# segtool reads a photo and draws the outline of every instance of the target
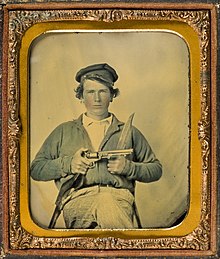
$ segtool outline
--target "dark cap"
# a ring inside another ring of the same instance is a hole
[[[116,72],[112,67],[105,63],[101,64],[97,64],[91,65],[81,69],[81,70],[77,72],[76,77],[75,76],[76,81],[81,82],[83,78],[92,79],[100,79],[109,83],[113,84],[118,78],[118,76]]]

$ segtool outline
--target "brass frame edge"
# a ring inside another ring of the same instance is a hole
[[[212,216],[216,209],[216,186],[215,181],[217,177],[216,171],[214,170],[216,167],[216,144],[214,140],[216,139],[216,114],[211,113],[211,122],[215,122],[212,127],[211,138],[211,153],[212,161],[211,169],[212,173],[211,186],[214,190],[214,194],[213,191],[211,197],[211,203],[215,206],[211,206],[211,212]],[[210,22],[212,23],[211,30],[212,33],[211,38],[211,58],[214,62],[210,64],[211,72],[211,92],[213,91],[215,95],[209,96],[214,98],[210,102],[211,107],[211,112],[216,106],[216,72],[213,72],[215,69],[217,61],[216,60],[217,58],[215,52],[216,33],[213,27],[217,27],[213,25],[213,21]],[[212,250],[202,251],[194,251],[172,250],[159,250],[164,255],[179,255],[182,251],[186,255],[205,255],[212,255],[216,250],[216,237],[212,235],[211,239]],[[146,250],[142,251],[126,250],[129,251],[130,255],[143,255],[147,251],[147,255],[158,255],[158,250]],[[3,101],[6,101],[7,74],[7,70],[4,69],[3,80]],[[5,125],[3,128],[3,144],[8,148],[8,143],[5,137],[7,133]],[[4,173],[7,168],[7,154],[4,154],[3,165]],[[202,4],[200,7],[198,5],[193,8],[200,9],[202,5],[205,9],[208,5],[210,10],[214,13],[213,9],[210,6],[214,6],[209,4],[205,5]],[[211,218],[211,228],[214,229],[216,228],[216,218]],[[67,251],[61,251],[56,249],[52,251],[53,255],[57,252],[62,255],[67,254]],[[8,112],[4,110],[3,113],[3,123],[7,122],[7,116]],[[12,249],[8,249],[15,254],[24,254],[26,251],[19,251]],[[7,60],[6,48],[3,54],[3,66]],[[78,250],[73,251],[78,255],[84,255],[86,251]],[[94,257],[94,252],[99,253],[99,250],[92,251],[86,250],[87,255],[93,255]],[[125,250],[116,250],[115,254],[119,255],[123,255],[125,253]],[[8,242],[7,235],[8,234],[4,233],[4,242],[8,248]],[[101,255],[111,255],[112,251],[105,250]],[[8,190],[5,181],[4,182],[3,189],[8,195]],[[32,254],[38,254],[39,250],[31,249]],[[8,179],[7,175],[3,174],[3,179],[8,183]],[[8,228],[8,222],[4,218],[4,227]],[[24,6],[28,9],[28,5],[20,5],[22,6],[15,5],[18,9]],[[8,32],[6,28],[4,31],[4,37],[7,38]],[[8,208],[5,204],[8,202],[7,195],[4,204],[4,209]],[[41,250],[45,255],[51,254],[51,251],[50,252]],[[6,7],[7,11],[13,9],[13,5],[12,4],[9,9],[7,5]],[[5,20],[6,22],[8,17],[5,13]],[[80,4],[78,8],[81,8],[82,4]],[[70,8],[66,4],[65,8]],[[133,9],[137,5],[132,5]],[[212,16],[216,23],[216,18]],[[146,4],[143,8],[147,9]],[[35,9],[36,9],[36,6],[31,6]],[[157,8],[161,7],[161,3]],[[56,4],[58,10],[60,8],[60,4],[58,8]],[[111,5],[111,8],[116,7]],[[124,2],[120,4],[125,5]],[[117,3],[117,10],[119,8]],[[190,9],[193,7],[187,7]],[[87,8],[89,6],[86,4]],[[4,38],[4,42],[6,41]]]

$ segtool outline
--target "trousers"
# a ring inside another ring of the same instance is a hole
[[[134,211],[133,207],[134,201],[134,196],[130,191],[126,189],[122,189],[111,187],[104,187],[97,185],[90,187],[84,188],[80,190],[72,192],[70,201],[66,203],[63,209],[63,215],[66,226],[66,228],[71,229],[104,229],[129,229],[134,227],[133,219],[134,215]]]

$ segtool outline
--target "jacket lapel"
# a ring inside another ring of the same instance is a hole
[[[112,122],[107,131],[105,136],[102,141],[100,145],[99,150],[102,150],[104,146],[108,141],[113,134],[120,131],[120,126],[124,124],[124,123],[119,121],[114,115],[115,114],[112,114],[113,116]]]
[[[89,146],[89,149],[92,151],[94,151],[94,149],[90,138],[87,132],[82,123],[82,114],[78,117],[79,118],[73,121],[78,129],[82,131],[84,135],[86,141]]]

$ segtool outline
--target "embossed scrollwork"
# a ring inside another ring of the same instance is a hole
[[[210,131],[209,80],[204,80],[208,75],[209,37],[210,20],[208,11],[193,11],[155,10],[138,10],[118,9],[80,10],[64,10],[50,11],[46,10],[30,11],[32,10],[22,11],[19,10],[10,12],[9,31],[9,53],[8,108],[9,113],[8,118],[9,160],[10,186],[9,192],[10,198],[10,244],[12,249],[41,248],[60,248],[87,249],[145,249],[182,249],[205,250],[209,248],[210,227],[208,178],[210,158]],[[19,60],[18,54],[22,37],[27,29],[37,23],[58,20],[79,20],[92,21],[115,22],[123,20],[157,20],[180,21],[186,23],[198,32],[201,50],[201,69],[202,73],[201,88],[201,119],[198,126],[202,152],[203,181],[202,186],[203,190],[202,205],[202,212],[200,225],[192,233],[185,237],[178,238],[142,239],[129,240],[116,238],[53,238],[35,237],[25,231],[20,225],[19,210],[19,152],[19,143],[21,131],[21,124],[19,116],[19,82],[18,78]]]

